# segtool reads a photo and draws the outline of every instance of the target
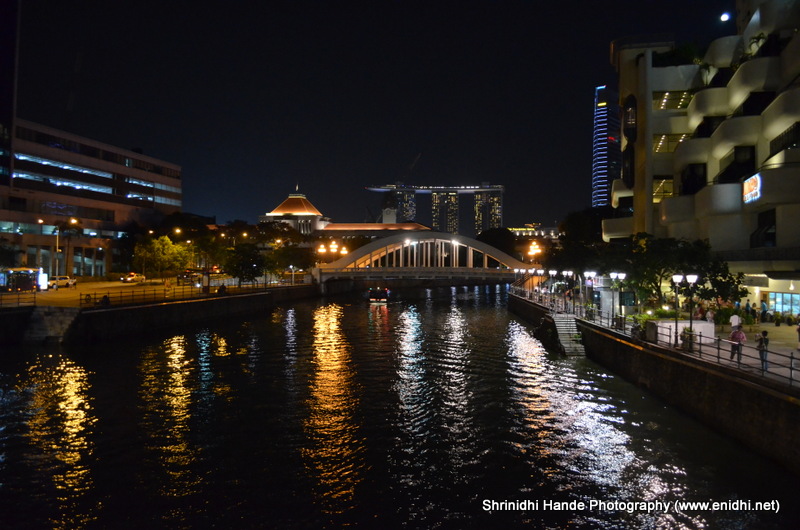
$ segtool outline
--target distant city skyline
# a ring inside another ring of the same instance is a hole
[[[595,86],[615,79],[608,55],[610,41],[632,34],[676,31],[679,43],[703,35],[702,47],[712,36],[735,33],[735,22],[720,23],[719,13],[734,10],[734,0],[700,2],[684,0],[661,4],[633,0],[585,2],[582,17],[562,4],[469,2],[369,2],[351,10],[345,3],[237,3],[227,10],[187,9],[179,3],[142,1],[133,4],[113,2],[104,4],[25,2],[21,12],[18,117],[112,145],[142,149],[144,154],[181,165],[185,211],[215,217],[221,224],[237,218],[252,222],[296,187],[314,197],[318,208],[337,221],[362,221],[379,208],[381,199],[363,188],[373,182],[441,183],[447,185],[493,181],[505,184],[504,223],[511,226],[534,222],[552,225],[570,213],[590,206],[592,116],[580,101],[588,101]],[[409,174],[407,167],[416,156],[418,160]]]

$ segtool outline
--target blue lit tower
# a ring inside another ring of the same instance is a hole
[[[619,107],[617,101],[617,94],[605,86],[599,86],[595,88],[594,108],[592,166],[592,206],[597,207],[610,205],[610,187],[613,180],[619,177],[621,168],[620,129]]]

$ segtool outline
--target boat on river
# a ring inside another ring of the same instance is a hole
[[[386,288],[370,288],[368,292],[368,298],[371,303],[387,303],[389,298],[389,290]]]

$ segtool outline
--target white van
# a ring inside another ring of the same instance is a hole
[[[51,276],[48,280],[48,289],[56,288],[61,287],[66,287],[70,285],[72,281],[69,276]]]

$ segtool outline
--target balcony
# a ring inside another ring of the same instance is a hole
[[[744,184],[750,193],[750,201],[744,205],[745,210],[752,211],[762,211],[775,205],[800,203],[800,165],[787,165],[763,169]]]
[[[626,186],[625,182],[621,179],[615,179],[612,183],[611,193],[612,197],[611,203],[613,208],[618,208],[620,199],[624,197],[633,197],[633,191]]]
[[[630,237],[633,233],[633,217],[626,217],[624,218],[604,219],[602,222],[603,240],[609,242],[613,239]]]
[[[702,189],[696,194],[694,206],[696,212],[701,212],[705,216],[710,216],[741,213],[742,207],[742,186],[739,182],[727,184],[718,184],[706,187]]]
[[[731,64],[737,61],[739,57],[739,53],[737,50],[741,41],[741,36],[737,35],[733,35],[720,38],[713,41],[709,46],[704,58],[705,63],[716,68],[726,68],[731,66]]]
[[[762,134],[770,141],[785,131],[795,123],[800,121],[800,87],[785,91],[775,98],[775,99],[764,111],[762,115]]]
[[[735,73],[728,85],[729,93],[729,109],[736,109],[746,101],[752,92],[776,91],[780,84],[780,57],[765,57],[752,59],[742,64]]]
[[[687,109],[688,127],[690,130],[694,130],[702,123],[706,116],[726,116],[731,113],[728,104],[729,99],[727,87],[719,87],[717,88],[708,88],[698,91],[694,96]]]
[[[681,173],[685,167],[691,164],[702,163],[707,163],[711,146],[711,138],[694,138],[685,140],[676,148],[674,155],[674,173]]]
[[[746,145],[757,145],[760,138],[762,120],[762,116],[743,116],[729,119],[722,123],[711,136],[711,156],[717,159],[720,159],[727,155],[734,147]]]
[[[692,195],[683,195],[664,198],[659,205],[659,218],[662,225],[667,225],[685,222],[694,220],[695,214],[695,197]]]

